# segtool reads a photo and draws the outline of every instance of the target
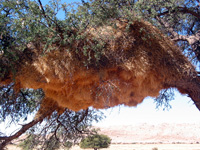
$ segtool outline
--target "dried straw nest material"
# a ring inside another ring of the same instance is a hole
[[[32,88],[36,89],[41,88],[45,91],[45,97],[41,106],[39,113],[43,113],[46,109],[55,108],[55,110],[62,111],[63,108],[68,108],[77,111],[81,109],[85,109],[92,105],[95,108],[105,108],[115,106],[119,104],[124,104],[130,106],[136,106],[137,104],[142,102],[145,97],[150,96],[154,97],[158,96],[161,89],[168,88],[174,83],[179,80],[188,77],[197,76],[194,68],[191,64],[176,46],[156,28],[149,23],[144,21],[134,21],[133,23],[129,24],[123,21],[116,21],[116,27],[110,26],[103,26],[96,28],[87,29],[84,33],[85,38],[74,42],[72,46],[58,47],[55,45],[51,45],[56,49],[49,52],[45,55],[38,55],[31,61],[25,61],[21,68],[17,73],[15,78],[16,88]],[[93,47],[96,41],[103,43],[103,48],[97,61],[96,53]],[[39,47],[35,45],[35,51],[39,51]],[[87,45],[87,54],[84,54],[84,50]],[[181,92],[186,92],[183,88]],[[85,65],[86,61],[89,64]]]

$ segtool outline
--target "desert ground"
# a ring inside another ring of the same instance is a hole
[[[111,144],[109,148],[101,149],[104,150],[200,150],[200,144]],[[9,145],[8,148],[8,150],[21,150],[20,148],[13,145]],[[79,146],[75,146],[70,149],[72,150],[84,150],[79,147]],[[83,149],[86,150],[93,150],[91,149]]]
[[[170,124],[166,123],[160,124],[153,124],[155,125],[143,123],[142,124],[130,125],[101,127],[100,129],[100,133],[103,134],[107,135],[112,139],[112,143],[109,148],[101,149],[104,150],[200,150],[200,124],[190,124],[186,123],[180,124]],[[7,150],[21,150],[20,148],[15,146],[16,145],[9,145]],[[73,150],[84,150],[79,147],[80,146],[75,146],[70,149]],[[87,150],[93,150],[91,149],[84,149]],[[99,127],[94,127],[97,128]]]
[[[157,150],[200,150],[200,144],[112,144],[109,148],[103,149],[101,150],[153,150],[157,148]],[[84,150],[77,147],[73,147],[72,150]],[[88,149],[86,150],[90,150],[92,149]]]
[[[170,123],[154,124],[140,123],[142,124],[128,125],[115,126],[101,127],[100,129],[102,134],[108,135],[112,140],[112,143],[124,143],[128,144],[137,143],[153,143],[172,144],[179,143],[189,144],[194,143],[192,144],[200,143],[200,123],[193,124],[187,123],[176,124]],[[199,147],[200,149],[200,144]]]

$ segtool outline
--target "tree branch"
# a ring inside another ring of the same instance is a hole
[[[188,35],[180,35],[175,31],[174,30],[169,24],[168,22],[164,21],[165,20],[157,16],[156,18],[159,22],[159,23],[165,27],[169,33],[173,36],[172,40],[176,42],[179,41],[188,41],[189,37]]]
[[[157,16],[159,17],[170,13],[174,13],[178,12],[187,13],[192,15],[198,18],[199,20],[200,18],[200,14],[197,13],[191,10],[186,7],[176,7],[176,8],[170,11],[171,10],[168,10],[164,12],[158,14]]]
[[[164,19],[160,17],[156,17],[156,18],[160,24],[164,26],[165,28],[172,36],[171,40],[175,41],[173,42],[183,41],[187,41],[188,43],[191,47],[194,53],[195,53],[195,56],[199,62],[200,60],[200,49],[199,51],[200,43],[199,45],[200,37],[200,29],[199,32],[198,30],[196,34],[192,35],[181,35],[179,34],[175,31],[174,30],[169,24],[169,23],[164,20]]]
[[[169,81],[172,83],[168,83],[170,87],[175,87],[181,92],[185,94],[189,94],[188,95],[194,103],[198,110],[200,111],[200,78],[197,73],[196,77],[189,76],[184,79],[180,79],[179,81],[171,81],[173,82]]]
[[[86,116],[87,118],[88,113],[88,109],[87,109],[82,113],[82,117],[80,118],[81,119],[76,122],[76,126],[78,126],[78,124],[82,122],[85,118]]]
[[[192,15],[198,18],[199,20],[200,18],[200,14],[197,13],[191,10],[186,7],[178,7],[178,11],[185,13],[191,14]]]
[[[51,27],[51,25],[48,19],[43,6],[41,0],[38,0],[39,6],[40,4],[40,9],[42,10],[42,14],[46,20],[48,24],[49,27]]]
[[[59,34],[62,39],[64,38],[62,33],[63,31],[59,25],[56,21],[52,19],[48,16],[46,14],[43,6],[41,0],[38,0],[40,7],[42,11],[42,15],[44,16],[47,21],[49,27],[51,27],[51,25],[50,21],[53,21],[51,22],[55,23],[56,27],[56,29],[55,29]]]
[[[1,140],[0,146],[0,150],[3,150],[7,144],[11,142],[13,140],[17,138],[27,131],[29,129],[38,123],[43,121],[44,118],[47,117],[50,112],[48,112],[38,118],[34,120],[27,124],[23,125],[21,129],[13,135],[9,136],[6,136],[0,137],[0,142]]]

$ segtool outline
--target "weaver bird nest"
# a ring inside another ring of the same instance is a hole
[[[32,52],[31,59],[27,57],[23,60],[24,62],[17,71],[15,75],[15,89],[26,88],[31,88],[35,89],[42,88],[45,94],[45,98],[43,100],[38,114],[41,114],[50,108],[61,112],[65,107],[75,111],[82,109],[86,109],[90,106],[97,108],[105,108],[123,104],[130,106],[135,106],[143,101],[144,98],[148,96],[154,97],[158,96],[160,90],[172,87],[177,87],[183,93],[192,94],[182,85],[182,81],[189,79],[196,79],[197,74],[193,66],[171,40],[163,35],[158,29],[147,22],[137,20],[130,23],[123,21],[115,21],[115,27],[111,25],[106,25],[95,28],[90,28],[78,34],[85,36],[80,40],[76,40],[69,46],[60,46],[53,44],[50,46],[55,49],[43,55],[36,54],[43,49],[44,44],[29,44],[26,49]],[[94,46],[98,46],[98,43],[102,49],[97,52]],[[13,80],[4,80],[3,82],[7,84]],[[12,78],[12,72],[9,77]]]

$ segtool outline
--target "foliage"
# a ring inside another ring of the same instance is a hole
[[[54,137],[53,136],[51,137],[46,141],[44,143],[45,150],[56,150],[60,148],[60,144],[59,140],[58,140]]]
[[[67,142],[63,142],[65,143],[63,144],[66,150],[69,150],[72,146],[73,145],[72,142],[66,141]]]
[[[19,144],[19,148],[20,147],[24,150],[32,150],[33,148],[32,149],[33,145],[37,144],[37,141],[35,139],[36,135],[32,134],[30,135]]]
[[[19,146],[24,150],[34,150],[32,149],[40,147],[40,145],[37,143],[40,142],[37,138],[37,135],[31,134],[22,142],[21,142]],[[59,140],[58,140],[54,137],[53,136],[51,137],[45,141],[44,140],[44,144],[42,146],[43,146],[45,150],[56,150],[60,148],[60,144]]]
[[[96,149],[103,148],[108,148],[111,142],[111,140],[108,136],[96,133],[97,134],[91,135],[90,135],[87,137],[81,140],[80,145],[80,147],[85,149],[86,148],[92,148]]]
[[[0,100],[1,98],[0,105],[0,109],[1,107],[0,114],[0,122],[4,122],[6,118],[10,118],[11,121],[17,122],[21,119],[26,120],[28,115],[33,113],[37,111],[41,100],[44,96],[44,94],[41,89],[36,90],[30,89],[21,89],[19,93],[16,93],[13,88],[13,84],[12,84],[8,86],[2,86],[0,89]]]
[[[198,2],[194,0],[190,1],[182,0],[175,1],[175,0],[164,1],[160,0],[153,1],[155,0],[146,1],[142,0],[138,1],[132,0],[122,0],[118,1],[112,0],[96,0],[86,1],[82,0],[83,4],[63,4],[56,0],[51,1],[46,5],[42,5],[38,2],[29,0],[22,0],[18,1],[11,0],[9,1],[1,0],[1,5],[0,9],[2,18],[0,24],[2,31],[1,33],[0,44],[1,49],[4,53],[4,61],[1,63],[5,65],[0,67],[5,77],[8,71],[15,71],[16,67],[15,65],[19,62],[20,65],[20,56],[19,52],[9,49],[14,45],[18,44],[18,50],[23,51],[30,42],[36,41],[40,41],[41,43],[45,43],[44,52],[52,49],[49,46],[54,43],[61,45],[59,46],[70,45],[75,40],[80,40],[84,39],[84,35],[79,34],[91,27],[95,28],[103,24],[112,24],[108,19],[121,18],[127,19],[131,21],[135,19],[143,19],[151,22],[173,38],[175,38],[170,28],[172,28],[175,33],[182,35],[194,35],[198,31],[200,23],[198,13],[199,13]],[[193,49],[191,44],[184,39],[176,39],[187,55],[189,57],[193,60],[197,60],[199,56],[198,54],[198,49]],[[103,52],[104,43],[96,39],[93,39],[97,42],[91,47],[95,54],[96,61],[98,62]],[[91,59],[91,52],[88,51],[89,47],[85,47],[84,55],[88,56],[88,62],[84,62],[87,66]],[[64,20],[58,19],[58,13],[62,13],[65,13]],[[83,55],[77,48],[75,53]],[[198,47],[198,43],[193,43],[193,47]],[[170,25],[170,27],[166,26],[163,21]],[[75,29],[77,33],[71,33]],[[8,60],[10,63],[6,63]]]
[[[171,104],[170,106],[169,102],[174,99],[174,89],[165,89],[161,91],[160,90],[160,94],[159,96],[155,98],[156,105],[156,109],[157,108],[163,107],[163,110],[167,109],[167,110],[171,108]]]
[[[59,142],[59,139],[56,139],[56,137],[52,136],[48,139],[45,139],[45,141],[42,141],[40,136],[40,138],[37,136],[39,135],[31,134],[19,144],[19,147],[23,148],[21,149],[24,150],[30,150],[39,149],[37,148],[41,149],[41,147],[46,150],[56,150],[61,148],[61,147],[66,149],[66,150],[71,148],[73,144],[72,142],[66,141],[62,141],[63,143],[62,145],[60,140]]]
[[[117,1],[111,0],[92,0],[91,3],[83,1],[89,6],[93,8],[98,7],[98,9],[91,9],[92,14],[100,16],[99,18],[103,17],[105,19],[106,14],[110,18],[124,18],[130,20],[141,18],[150,22],[156,26],[169,36],[176,42],[178,43],[184,52],[188,57],[196,62],[199,58],[199,45],[198,40],[193,43],[190,43],[188,37],[187,39],[185,35],[190,36],[197,34],[199,30],[200,20],[200,12],[199,5],[200,5],[198,0],[167,0],[169,1],[163,0],[147,0],[149,1],[141,0],[137,1],[133,0],[121,0]],[[107,12],[111,10],[113,13]],[[99,12],[97,14],[95,10]],[[100,20],[103,22],[103,19]],[[197,39],[199,39],[199,35],[198,37]]]

